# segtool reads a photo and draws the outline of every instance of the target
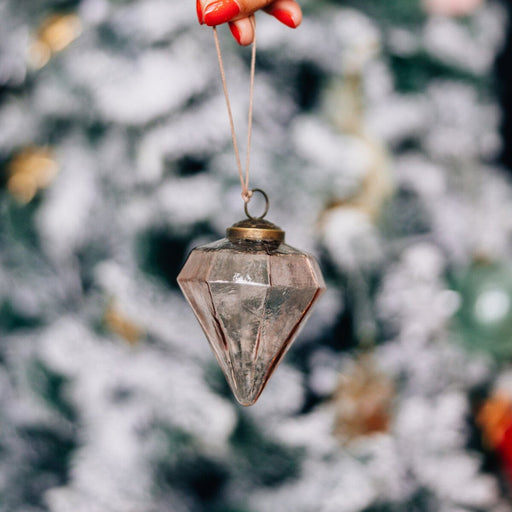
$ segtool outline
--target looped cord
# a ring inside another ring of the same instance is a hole
[[[230,103],[221,50],[216,26],[213,27],[213,32],[218,59],[221,77],[227,108],[231,131],[232,139],[240,180],[242,191],[242,198],[247,205],[253,194],[249,187],[250,152],[252,131],[253,105],[255,74],[256,50],[256,31],[254,14],[250,17],[254,30],[254,40],[252,44],[252,49],[250,75],[250,85],[249,108],[248,121],[247,144],[246,162],[245,175],[242,167],[235,129],[232,111]]]

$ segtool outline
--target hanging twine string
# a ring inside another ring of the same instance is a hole
[[[228,91],[221,50],[216,26],[214,26],[213,31],[222,82],[227,108],[236,160],[242,191],[242,198],[247,205],[252,196],[252,192],[249,188],[249,183],[250,153],[252,130],[253,105],[255,74],[256,48],[256,35],[254,37],[252,48],[250,76],[250,88],[249,105],[248,124],[247,147],[245,175],[242,167],[235,129],[232,111]],[[251,21],[253,25],[255,35],[255,17],[251,16]]]

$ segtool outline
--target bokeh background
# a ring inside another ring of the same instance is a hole
[[[271,199],[270,219],[286,230],[288,243],[318,256],[329,286],[310,320],[255,407],[243,408],[234,401],[203,335],[175,282],[180,268],[192,247],[223,237],[225,228],[244,215],[211,29],[197,25],[193,0],[0,0],[0,512],[504,512],[512,510],[512,148],[511,43],[508,2],[476,0],[301,0],[306,19],[299,29],[293,32],[262,13],[258,18],[258,47],[251,185],[266,189]],[[224,26],[219,32],[240,140],[245,137],[250,51],[237,46]]]

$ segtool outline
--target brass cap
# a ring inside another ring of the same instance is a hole
[[[258,218],[254,218],[250,219],[246,219],[236,223],[226,230],[227,238],[233,242],[244,240],[267,242],[284,242],[285,236],[285,232],[280,228],[271,222]]]

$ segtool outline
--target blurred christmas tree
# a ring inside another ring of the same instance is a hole
[[[222,236],[225,228],[241,218],[241,201],[211,31],[196,24],[193,3],[164,0],[5,0],[0,5],[0,163],[2,171],[0,214],[0,403],[0,511],[231,512],[509,511],[512,458],[512,392],[510,359],[512,348],[511,184],[495,162],[503,152],[492,69],[505,37],[506,11],[499,3],[472,0],[304,1],[305,21],[298,31],[289,31],[264,15],[258,16],[258,55],[252,161],[253,183],[271,194],[271,219],[286,229],[289,243],[320,254],[330,289],[256,406],[245,410],[236,404],[174,279],[190,248]],[[236,122],[241,127],[246,111],[249,55],[221,31]]]

